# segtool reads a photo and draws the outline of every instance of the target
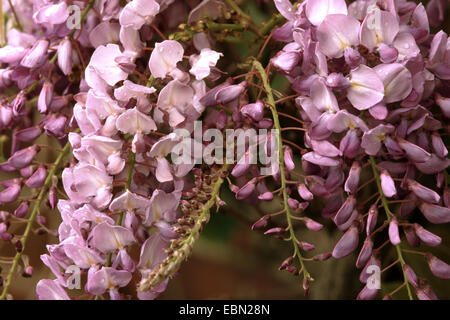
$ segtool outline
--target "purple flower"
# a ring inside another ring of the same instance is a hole
[[[65,291],[55,280],[43,279],[38,282],[38,283],[36,287],[36,298],[39,300],[70,300],[70,298]]]
[[[357,227],[353,226],[347,230],[338,242],[334,248],[332,254],[334,258],[339,259],[344,257],[350,254],[357,248],[359,239]]]
[[[444,279],[450,279],[450,265],[449,265],[436,257],[429,253],[425,255],[426,262],[427,261],[431,271],[436,277]]]
[[[381,185],[383,193],[386,197],[392,197],[397,194],[397,192],[394,181],[387,170],[382,170],[380,175]]]

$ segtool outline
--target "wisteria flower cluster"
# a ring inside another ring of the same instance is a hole
[[[309,267],[321,261],[354,256],[361,286],[357,299],[394,298],[396,293],[404,289],[410,299],[437,299],[428,281],[408,263],[408,255],[421,255],[434,277],[450,279],[450,265],[426,250],[441,245],[442,237],[428,230],[432,225],[450,223],[450,188],[448,146],[450,110],[450,39],[439,27],[445,19],[446,1],[432,0],[426,5],[404,0],[343,0],[267,1],[262,5],[278,9],[270,20],[258,24],[233,0],[199,0],[63,1],[20,0],[3,2],[0,23],[0,107],[0,236],[4,245],[15,249],[13,257],[0,253],[0,263],[5,265],[0,278],[1,299],[12,298],[10,292],[17,272],[29,278],[34,273],[25,250],[32,237],[49,233],[51,241],[39,258],[53,274],[52,279],[40,279],[35,289],[37,299],[156,299],[190,254],[213,209],[227,205],[219,196],[226,186],[238,200],[264,209],[268,203],[281,207],[278,212],[265,212],[250,228],[292,244],[294,253],[281,262],[280,268],[299,278],[305,294],[314,289],[314,278],[321,277]],[[221,134],[229,130],[259,132],[253,142],[244,140],[230,150],[237,161],[223,161],[218,145],[229,147],[228,139],[206,137],[212,129]],[[301,239],[303,227],[317,233],[317,240],[326,229],[338,229],[342,236],[327,252],[314,252],[316,246]],[[401,285],[382,297],[383,273],[391,268],[399,270]],[[241,42],[245,35],[252,37],[250,53],[237,63],[228,47]],[[257,149],[277,160],[264,165],[253,162]],[[215,152],[215,163],[203,163],[197,148]],[[281,76],[288,85],[283,93],[271,86],[274,75]],[[47,220],[60,217],[58,230],[51,229]],[[76,298],[71,290],[78,286],[84,293]],[[175,161],[171,154],[181,152],[184,161]],[[199,131],[204,140],[191,139]],[[44,216],[48,208],[59,214]]]

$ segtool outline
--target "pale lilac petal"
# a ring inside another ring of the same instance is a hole
[[[122,114],[118,117],[116,122],[116,126],[118,130],[124,133],[134,134],[139,133],[143,133],[147,134],[158,129],[154,121],[151,117],[146,115],[138,110],[137,108],[133,108],[128,110]]]
[[[62,286],[58,284],[56,280],[43,279],[38,282],[36,286],[36,298],[39,300],[71,300]]]
[[[136,241],[131,231],[121,226],[114,226],[104,222],[94,227],[91,234],[90,244],[94,247],[102,252],[107,252],[118,249],[122,249]]]
[[[172,40],[167,40],[160,43],[156,43],[153,51],[150,58],[149,63],[149,67],[152,75],[156,78],[165,78],[167,74],[174,70],[178,62],[180,62],[183,58],[184,50],[180,43],[176,41]]]
[[[59,2],[61,3],[43,6],[33,14],[33,20],[38,24],[47,24],[54,25],[61,24],[66,22],[69,16],[69,12],[67,9],[67,4],[64,2]]]
[[[412,77],[410,71],[402,65],[398,63],[393,63],[391,64],[380,64],[373,68],[383,82],[384,88],[384,95],[385,93],[384,102],[389,103],[396,102],[405,99],[409,95],[412,89]]]
[[[336,166],[340,164],[339,160],[326,157],[322,156],[315,152],[310,152],[303,155],[302,159],[309,162],[319,165],[326,166]]]
[[[359,43],[359,35],[360,23],[353,17],[341,14],[332,14],[327,16],[319,26],[317,30],[317,36],[319,43],[319,50],[329,58],[341,58],[346,48],[353,46],[357,46]]]
[[[330,112],[338,112],[339,108],[337,100],[330,88],[326,86],[324,82],[320,80],[316,80],[313,84],[311,88],[310,95],[314,104],[319,111],[325,112],[329,111]]]
[[[378,9],[378,6],[372,11],[366,15],[362,24],[360,34],[361,44],[368,48],[371,51],[378,47],[383,43],[389,45],[392,43],[395,37],[399,31],[399,24],[397,19],[392,13]]]
[[[150,23],[153,19],[160,11],[160,6],[158,2],[154,0],[133,0],[125,5],[120,14],[119,19],[120,24],[125,27],[131,27],[138,30],[146,23]]]
[[[306,15],[308,19],[313,25],[317,26],[324,20],[327,15],[334,14],[340,14],[347,15],[347,6],[344,0],[310,0],[306,2]]]
[[[387,198],[392,197],[397,194],[397,192],[394,181],[390,175],[387,170],[382,170],[380,176],[381,181],[381,185],[383,193]]]
[[[357,69],[351,71],[350,86],[347,93],[347,97],[354,107],[359,110],[366,110],[380,102],[384,96],[384,88],[382,80],[374,70],[364,65],[360,65]]]
[[[423,203],[419,205],[420,212],[421,211],[422,212],[426,219],[432,223],[437,224],[441,224],[450,222],[450,208],[444,207],[437,205],[425,203]]]

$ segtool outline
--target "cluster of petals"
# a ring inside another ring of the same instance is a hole
[[[108,293],[112,299],[128,298],[120,292],[138,274],[137,279],[145,277],[167,257],[166,250],[171,240],[178,236],[174,231],[176,220],[181,214],[178,208],[187,175],[195,164],[172,164],[167,157],[183,137],[175,131],[182,128],[192,132],[194,122],[205,109],[199,101],[206,92],[205,78],[209,76],[221,56],[218,52],[205,48],[190,57],[191,69],[186,71],[179,65],[184,58],[184,49],[181,43],[170,39],[156,43],[148,61],[151,77],[166,84],[160,90],[133,82],[129,77],[136,67],[136,60],[142,57],[142,30],[151,24],[158,14],[169,7],[171,1],[155,1],[131,0],[124,8],[116,7],[112,15],[102,15],[103,19],[90,34],[95,49],[84,72],[84,90],[74,96],[75,101],[72,122],[78,126],[80,133],[72,132],[67,135],[73,151],[74,161],[62,172],[62,183],[69,199],[58,201],[58,209],[63,219],[58,231],[59,243],[47,246],[49,254],[42,255],[41,259],[54,273],[56,280],[42,279],[37,286],[36,293],[39,299],[69,299],[71,267],[75,266],[88,275],[84,289],[87,294],[99,296]],[[137,292],[138,299],[153,299],[166,288],[167,280],[160,285],[145,292]],[[131,247],[136,247],[141,251],[138,259],[130,256]],[[171,131],[167,134],[151,135],[163,126]],[[127,187],[119,191],[115,186],[118,181],[127,181]],[[135,161],[130,163],[132,153]]]
[[[321,216],[331,219],[344,234],[332,252],[334,258],[343,258],[358,249],[359,235],[366,223],[368,233],[357,262],[358,267],[365,267],[360,276],[365,284],[365,269],[379,260],[372,253],[371,235],[377,220],[372,207],[367,219],[363,219],[364,212],[359,212],[355,201],[360,183],[362,161],[370,156],[376,160],[383,195],[388,198],[406,199],[398,219],[394,214],[389,227],[389,236],[393,246],[400,243],[398,220],[407,220],[416,207],[430,223],[439,224],[450,222],[450,209],[448,201],[442,200],[442,194],[447,191],[444,172],[449,165],[448,151],[441,138],[442,118],[436,117],[432,107],[436,104],[447,122],[449,115],[449,98],[445,94],[450,74],[448,36],[443,30],[431,35],[429,25],[438,25],[442,18],[441,2],[434,1],[426,8],[421,4],[404,1],[387,1],[357,0],[348,5],[344,0],[308,0],[294,4],[286,0],[275,0],[275,6],[288,22],[273,32],[276,40],[286,43],[283,49],[272,58],[272,65],[291,82],[293,90],[299,95],[295,101],[302,119],[306,122],[305,143],[307,150],[302,157],[302,167],[307,176],[299,189],[299,196],[308,201],[314,196],[328,199]],[[433,175],[438,193],[415,180],[422,175]],[[420,239],[431,246],[441,243],[430,236],[420,237],[417,227],[406,240]],[[365,287],[357,298],[364,299],[374,298],[379,291]],[[421,285],[414,285],[419,298],[425,297]]]

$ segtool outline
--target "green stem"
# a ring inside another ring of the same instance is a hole
[[[260,62],[254,60],[253,65],[259,72],[263,81],[264,87],[267,92],[268,102],[270,106],[274,122],[274,126],[277,130],[279,161],[281,183],[281,187],[283,196],[283,202],[287,221],[291,239],[294,247],[295,253],[299,261],[304,277],[308,280],[312,279],[304,263],[304,259],[301,254],[296,238],[293,226],[291,215],[290,208],[288,204],[288,196],[286,188],[285,166],[284,163],[284,154],[282,148],[281,126],[279,120],[278,114],[276,109],[275,102],[272,92],[272,89],[268,81],[268,78],[266,73]]]
[[[392,218],[393,214],[389,208],[388,202],[382,190],[380,176],[376,166],[376,162],[374,157],[370,155],[370,162],[372,169],[374,177],[375,177],[378,190],[378,192],[380,195],[383,207],[387,217],[387,221],[390,222]],[[401,264],[404,281],[406,287],[408,292],[408,296],[410,300],[413,300],[413,296],[407,277],[406,273],[404,270],[403,266],[406,264],[401,251],[400,244],[395,246],[398,258]]]
[[[20,261],[23,252],[24,252],[26,245],[28,239],[32,228],[32,226],[35,221],[39,211],[40,205],[41,205],[52,182],[52,179],[55,175],[56,171],[63,162],[64,157],[68,154],[71,146],[69,141],[64,147],[56,160],[54,164],[49,171],[45,180],[44,185],[41,189],[39,194],[35,202],[29,219],[24,233],[21,238],[22,250],[16,253],[13,263],[9,271],[3,291],[0,297],[0,301],[6,299],[7,294],[12,281]]]
[[[198,239],[202,228],[208,221],[211,208],[216,204],[217,198],[224,180],[221,176],[227,169],[228,165],[226,163],[220,170],[215,173],[217,179],[215,182],[208,201],[199,208],[199,213],[195,215],[195,223],[186,238],[177,240],[173,240],[169,249],[175,251],[167,257],[154,272],[150,273],[147,277],[142,279],[138,286],[138,291],[145,292],[158,285],[166,279],[171,277],[179,270],[181,263],[189,257],[191,253],[196,240]]]
[[[11,1],[12,0],[8,0],[8,2],[14,17],[18,28],[21,32],[23,32],[23,28],[21,23],[15,10],[14,6]]]
[[[3,47],[5,44],[5,26],[3,10],[2,5],[2,1],[0,1],[0,47]]]
[[[247,14],[241,9],[240,8],[233,0],[225,0],[226,4],[232,9],[237,12],[238,16],[239,15],[246,20],[251,21],[251,17]]]
[[[207,29],[213,31],[232,30],[242,31],[246,29],[246,27],[241,24],[227,24],[223,23],[223,24],[212,22],[208,22],[206,25]]]

